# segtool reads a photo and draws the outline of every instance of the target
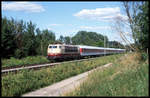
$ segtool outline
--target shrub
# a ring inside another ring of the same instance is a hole
[[[17,59],[13,57],[12,57],[9,59],[2,59],[2,67],[7,67],[16,66],[30,64],[35,64],[46,63],[50,62],[46,57],[40,56],[29,56],[21,59]]]
[[[146,61],[148,58],[148,54],[144,52],[142,52],[141,55],[141,59],[142,61]]]

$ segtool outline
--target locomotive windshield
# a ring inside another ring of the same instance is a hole
[[[57,46],[49,46],[49,48],[57,48]]]

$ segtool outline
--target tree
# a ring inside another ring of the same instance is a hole
[[[69,44],[73,43],[71,42],[71,38],[69,36],[63,37],[61,34],[59,40],[61,43]]]
[[[73,37],[72,38],[72,43],[74,44],[87,45],[96,46],[100,46],[100,43],[104,43],[104,36],[100,34],[98,34],[95,32],[80,31]],[[108,39],[106,36],[106,41],[107,43]]]
[[[67,44],[71,44],[71,38],[69,36],[65,36],[67,37],[64,37],[64,43]]]
[[[55,34],[53,32],[46,29],[47,30],[40,31],[40,29],[35,27],[37,26],[31,22],[33,21],[31,21],[27,22],[27,23],[22,20],[17,21],[12,18],[10,20],[5,17],[3,18],[2,19],[2,26],[1,49],[2,51],[1,56],[4,58],[8,58],[12,56],[18,58],[26,57],[27,56],[42,55],[46,55],[47,53],[47,48],[48,44],[55,42]]]
[[[48,45],[54,43],[55,41],[55,35],[51,30],[50,32],[47,28],[46,30],[43,30],[42,33],[42,40],[41,38],[42,42],[42,48],[43,46],[42,50],[43,48],[42,53],[42,54],[46,56],[47,54],[47,49]]]
[[[124,45],[120,43],[117,41],[109,41],[108,43],[110,48],[124,48]]]
[[[1,56],[5,58],[9,58],[9,57],[13,56],[16,48],[16,45],[14,40],[15,36],[14,32],[11,31],[14,31],[12,27],[13,27],[13,23],[5,17],[3,18],[2,19],[2,27],[1,32],[2,30],[1,37],[2,35],[1,40],[1,49],[2,53],[1,51]]]
[[[15,56],[16,58],[20,58],[24,57],[24,53],[23,48],[24,48],[23,43],[23,37],[25,32],[26,26],[26,25],[23,21],[23,20],[19,21],[16,21],[12,24],[14,24],[14,27],[15,31],[14,29],[15,33],[15,41],[17,45],[17,48],[15,52]]]
[[[42,38],[42,34],[40,29],[38,27],[36,30],[36,51],[37,55],[43,55],[42,52],[43,54],[42,50],[43,52],[43,44],[42,40],[43,42]]]
[[[104,41],[101,40],[97,42],[96,45],[96,46],[103,47],[104,47]]]
[[[146,50],[147,47],[148,49],[148,37],[149,27],[148,27],[149,25],[148,20],[149,22],[148,11],[148,2],[144,1],[146,2],[143,1],[139,2],[130,2],[127,1],[123,2],[123,5],[125,9],[125,11],[128,17],[128,23],[130,27],[132,32],[132,36],[134,40],[134,44],[135,42],[134,47],[137,51],[142,50]],[[129,43],[131,44],[127,44],[130,45],[132,46],[133,44]]]
[[[64,38],[61,34],[59,40],[59,41],[63,43],[64,43]]]
[[[149,6],[148,2],[144,1],[146,2],[142,2],[144,3],[138,7],[139,9],[139,13],[135,16],[134,20],[135,24],[138,28],[135,29],[135,33],[136,37],[135,35],[136,43],[135,44],[137,45],[140,50],[145,50],[145,52],[147,48],[148,50],[148,44],[149,46],[148,40],[149,26],[149,16],[148,18],[149,14],[149,9],[148,4]]]
[[[126,18],[121,16],[119,16],[115,17],[113,22],[112,23],[112,29],[115,30],[124,42],[125,43],[130,46],[131,49],[132,47],[132,50],[137,51],[138,51],[138,47],[135,47],[135,44],[133,47],[133,42],[136,43],[137,43],[136,32],[136,31],[138,27],[136,24],[135,18],[139,12],[139,8],[138,7],[143,3],[139,2],[134,2],[128,1],[124,1],[123,3],[122,1],[123,8],[126,10],[124,10],[127,16]]]
[[[23,42],[24,50],[23,48],[25,56],[29,55],[27,56],[29,56],[33,55],[31,56],[36,55],[35,48],[36,50],[36,45],[35,32],[35,24],[34,24],[30,21],[31,22],[27,22],[27,27],[23,37]]]

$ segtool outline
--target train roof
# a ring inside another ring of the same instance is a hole
[[[114,48],[110,48],[98,47],[92,46],[80,45],[75,45],[79,47],[79,48],[83,48],[94,49],[102,49],[111,50],[109,49],[114,50],[126,50],[124,49]]]

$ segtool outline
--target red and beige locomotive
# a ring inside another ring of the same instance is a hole
[[[92,46],[78,45],[73,45],[57,44],[49,44],[47,51],[47,58],[50,59],[59,59],[74,58],[79,58],[89,56],[95,56],[107,54],[120,53],[126,52],[125,51],[125,49],[110,48],[96,47]]]

